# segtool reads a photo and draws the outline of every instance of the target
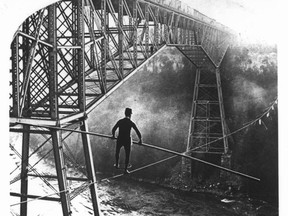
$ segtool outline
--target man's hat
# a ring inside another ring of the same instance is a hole
[[[132,109],[130,108],[126,108],[125,111],[125,115],[129,115],[132,114]]]

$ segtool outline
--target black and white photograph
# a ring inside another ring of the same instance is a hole
[[[46,0],[8,1],[0,0],[2,85],[1,98],[3,102],[1,113],[3,138],[1,154],[2,174],[1,181],[2,201],[0,214],[10,216],[239,216],[287,216],[287,201],[288,185],[287,159],[288,150],[285,126],[288,120],[285,113],[287,104],[285,67],[287,54],[285,23],[287,5],[281,0]]]

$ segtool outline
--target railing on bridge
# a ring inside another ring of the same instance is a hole
[[[184,3],[179,0],[149,0],[149,1],[157,3],[157,4],[166,6],[172,8],[170,9],[175,9],[183,14],[185,14],[194,18],[200,21],[202,21],[208,24],[210,24],[218,28],[218,29],[222,29],[224,31],[232,33],[230,34],[235,34],[237,33],[228,27],[218,22],[214,19],[210,17],[207,16],[199,11]]]
[[[103,100],[143,66],[151,57],[159,52],[167,45],[175,46],[200,70],[210,65],[217,81],[213,87],[217,94],[221,92],[219,66],[234,35],[230,29],[199,12],[174,0],[77,0],[63,0],[40,10],[26,19],[17,31],[11,45],[12,61],[10,87],[10,117],[11,131],[23,132],[23,142],[21,178],[21,215],[25,216],[27,212],[27,191],[29,163],[29,138],[31,133],[45,134],[53,145],[60,195],[60,199],[65,216],[70,214],[70,202],[66,183],[67,179],[64,168],[64,155],[59,130],[49,129],[39,130],[28,125],[67,127],[76,124],[83,131],[88,131],[86,119],[87,115]],[[84,148],[89,182],[96,182],[89,139],[88,135],[83,134],[82,141]],[[223,100],[220,93],[217,104],[220,109],[219,116],[222,129],[219,133],[225,135]],[[93,183],[90,188],[95,215],[99,214],[95,187]],[[192,122],[195,116],[191,120],[191,125],[196,125]],[[223,149],[228,150],[225,143]],[[191,151],[189,141],[187,145]],[[196,96],[195,101],[199,102]]]

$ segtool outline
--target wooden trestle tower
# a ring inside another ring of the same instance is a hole
[[[70,201],[72,192],[67,189],[67,179],[71,179],[86,182],[90,191],[94,211],[94,215],[100,215],[99,205],[97,199],[96,180],[90,141],[88,134],[82,133],[82,141],[85,158],[87,179],[80,179],[67,177],[65,161],[67,155],[64,151],[64,135],[59,128],[80,128],[84,133],[88,131],[87,120],[88,114],[113,91],[123,83],[141,67],[151,56],[155,55],[168,45],[176,46],[197,68],[191,122],[187,147],[187,154],[197,147],[218,137],[227,135],[223,105],[219,66],[234,35],[231,30],[197,11],[183,5],[180,1],[168,0],[62,0],[38,11],[26,19],[16,32],[11,44],[11,48],[10,111],[10,131],[22,133],[21,173],[18,178],[21,182],[21,193],[11,193],[11,195],[20,197],[20,216],[27,216],[27,200],[35,198],[61,202],[63,216],[71,215]],[[32,175],[45,179],[29,164],[31,134],[37,134],[47,139],[39,147],[52,142],[52,150],[54,157],[59,189],[57,198],[45,198],[30,194],[28,185],[29,179]],[[196,149],[204,153],[214,152],[228,154],[228,144],[226,138],[213,149],[212,145]]]

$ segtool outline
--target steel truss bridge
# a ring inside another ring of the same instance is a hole
[[[31,134],[38,134],[46,139],[41,146],[48,142],[52,143],[59,189],[59,198],[46,198],[46,200],[61,202],[63,216],[71,215],[70,201],[73,194],[67,190],[67,177],[64,158],[68,155],[62,150],[66,140],[62,136],[61,129],[73,128],[82,131],[82,141],[85,158],[87,177],[84,181],[95,183],[89,186],[95,216],[100,214],[97,198],[95,173],[87,123],[88,114],[147,62],[167,46],[177,47],[193,64],[196,68],[196,74],[189,132],[186,153],[190,155],[194,152],[227,155],[229,151],[224,110],[219,67],[226,52],[235,37],[234,32],[221,24],[199,12],[183,5],[180,1],[166,0],[63,0],[42,9],[33,14],[24,21],[15,34],[11,46],[10,95],[10,131],[22,133],[21,172],[17,180],[21,181],[21,194],[11,193],[11,195],[20,197],[20,216],[27,216],[27,199],[42,197],[28,194],[28,182],[31,170],[35,176],[46,179],[29,165],[29,146]],[[212,145],[204,145],[210,142],[216,142]],[[83,179],[73,178],[82,182]]]

